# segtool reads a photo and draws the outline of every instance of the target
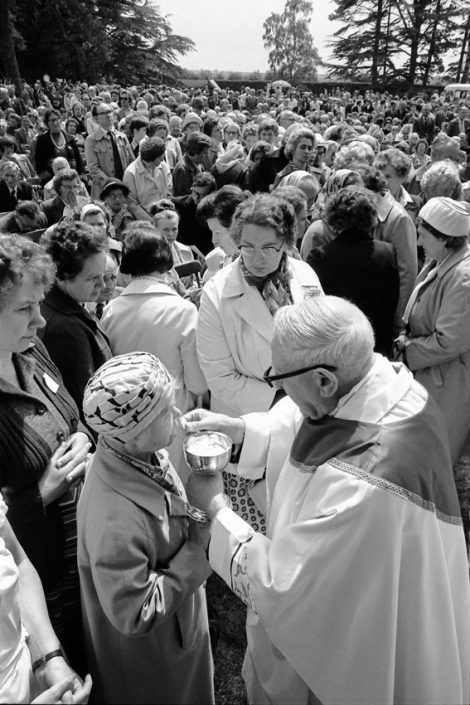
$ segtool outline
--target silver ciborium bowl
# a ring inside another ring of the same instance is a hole
[[[211,475],[221,471],[226,467],[230,459],[232,444],[230,437],[223,433],[208,431],[200,431],[188,435],[183,443],[183,448],[185,457],[188,464],[195,473],[205,475]]]

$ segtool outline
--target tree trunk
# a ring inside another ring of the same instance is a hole
[[[462,74],[461,83],[468,83],[469,81],[470,69],[470,39],[468,40],[467,41],[467,51],[466,55],[464,68]]]
[[[21,98],[22,90],[21,79],[17,62],[13,37],[13,26],[11,20],[9,8],[9,0],[0,0],[0,53],[3,61],[5,74],[8,78],[16,86],[16,95]]]
[[[468,47],[470,31],[470,13],[468,14],[465,26],[463,39],[459,56],[459,60],[456,73],[456,82],[460,82],[463,65],[465,56],[468,51]]]
[[[460,82],[465,83],[469,81],[470,65],[470,14],[468,14],[464,37],[463,41],[462,46],[461,56],[459,62],[459,74],[461,69],[463,74],[457,80]],[[465,61],[462,71],[461,67],[461,61],[462,63],[465,56]]]
[[[378,77],[379,55],[380,51],[381,29],[383,10],[383,0],[377,0],[377,13],[375,27],[373,50],[371,69],[371,82],[374,89],[375,89],[378,83]]]
[[[386,31],[384,51],[383,64],[383,84],[385,84],[387,79],[387,65],[389,46],[390,32],[391,10],[391,5],[389,5],[388,10],[387,28]]]
[[[437,26],[439,22],[439,15],[441,7],[441,0],[437,0],[436,4],[435,13],[432,29],[425,69],[423,76],[423,86],[427,85],[431,68],[432,63],[432,59],[435,51],[435,43],[437,30]]]

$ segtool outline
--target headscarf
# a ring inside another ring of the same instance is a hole
[[[336,193],[343,188],[347,177],[351,174],[356,174],[359,176],[358,172],[345,168],[334,171],[329,175],[327,179],[324,188],[324,193],[326,198]]]
[[[114,357],[99,368],[85,388],[83,406],[86,422],[95,432],[109,438],[115,438],[125,443],[133,438],[148,426],[169,404],[173,387],[172,378],[160,360],[152,354],[144,352],[134,352]]]
[[[243,146],[238,141],[232,141],[227,146],[226,151],[217,158],[215,165],[219,172],[222,173],[228,170],[244,160],[245,155]]]
[[[292,172],[286,176],[280,181],[279,186],[293,186],[298,188],[300,183],[305,176],[310,177],[313,175],[308,172],[304,170],[297,170]]]

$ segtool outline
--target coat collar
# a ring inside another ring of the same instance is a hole
[[[164,488],[141,472],[136,468],[128,466],[124,461],[107,450],[102,444],[98,443],[93,464],[90,472],[96,471],[100,479],[113,490],[136,504],[160,520],[164,518],[166,512],[172,515],[186,516],[185,502],[183,498],[178,497],[170,492],[166,492]]]
[[[112,129],[108,131],[104,130],[101,126],[98,125],[96,129],[95,129],[93,133],[93,138],[94,136],[95,140],[107,139],[109,140],[108,132],[112,132],[114,137],[116,138],[121,133],[117,132],[113,127]]]
[[[86,319],[88,323],[89,323],[97,329],[98,325],[97,319],[82,306],[72,298],[58,288],[55,284],[46,296],[44,303],[56,310],[65,315],[74,315]]]
[[[121,293],[120,296],[139,294],[162,294],[169,295],[181,298],[177,292],[169,286],[155,278],[150,277],[134,278]]]
[[[383,195],[377,192],[375,195],[375,202],[377,210],[377,214],[379,222],[384,222],[387,218],[394,205],[396,202],[389,190]]]
[[[461,261],[469,257],[470,257],[470,245],[468,244],[459,250],[451,252],[444,261],[443,260],[436,269],[436,275],[441,278],[451,269],[457,264]]]
[[[239,258],[227,267],[227,275],[221,294],[222,298],[236,300],[233,310],[234,314],[242,318],[261,335],[271,342],[273,333],[273,318],[261,296],[255,288],[248,285],[242,274]],[[289,281],[292,299],[296,302],[303,299],[302,281],[295,277],[295,260],[289,257],[288,260],[289,266],[294,275]]]

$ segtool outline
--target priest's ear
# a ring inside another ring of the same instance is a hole
[[[317,379],[317,383],[321,396],[325,398],[329,398],[333,396],[337,393],[339,384],[338,379],[335,373],[329,370],[323,368],[319,368],[315,371],[315,375]]]

